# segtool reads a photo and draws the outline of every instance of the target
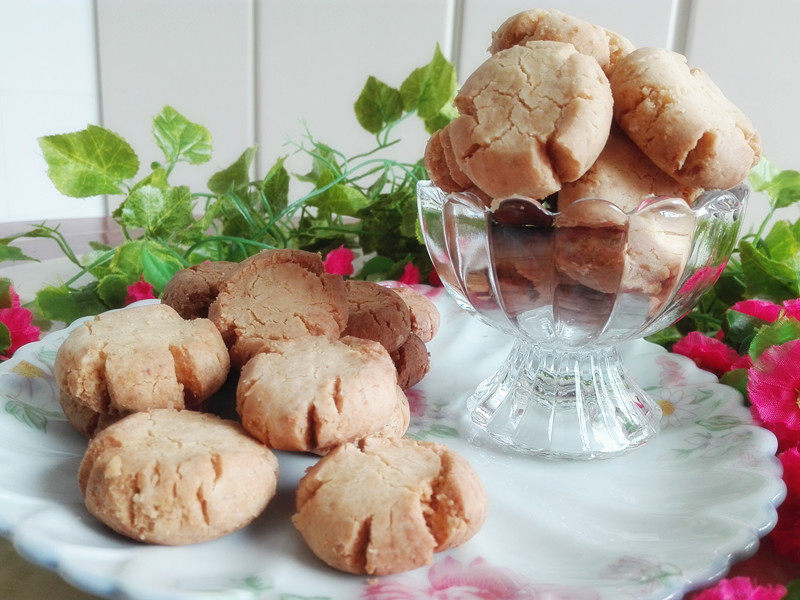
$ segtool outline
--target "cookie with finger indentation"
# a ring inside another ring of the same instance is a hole
[[[349,315],[343,335],[378,341],[390,353],[398,349],[406,340],[411,332],[411,316],[407,304],[392,290],[373,282],[356,280],[348,280],[346,284]]]
[[[230,272],[236,267],[237,263],[226,261],[204,262],[176,272],[166,285],[161,295],[161,302],[172,307],[185,319],[202,318],[207,318],[209,306],[216,298],[222,285]]]
[[[424,343],[417,335],[412,333],[403,345],[390,355],[397,369],[398,377],[398,385],[405,390],[415,385],[421,381],[430,369],[430,360],[428,351]]]

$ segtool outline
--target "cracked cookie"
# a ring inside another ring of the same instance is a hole
[[[434,553],[462,544],[471,538],[485,522],[487,506],[486,494],[479,477],[466,460],[442,445],[405,438],[394,440],[368,438],[361,443],[342,445],[311,468],[300,482],[296,499],[297,511],[292,520],[313,553],[330,566],[346,572],[373,575],[394,574],[431,563]]]
[[[356,280],[347,280],[346,284],[349,314],[343,335],[352,336],[379,342],[390,353],[395,351],[406,341],[411,331],[411,318],[408,306],[399,295],[392,290],[373,282]]]
[[[209,310],[209,317],[218,328],[230,350],[231,361],[237,366],[243,366],[250,357],[269,348],[274,342],[306,336],[321,336],[336,340],[343,332],[348,318],[347,293],[342,277],[325,273],[322,261],[318,254],[297,250],[266,250],[243,261],[229,276]]]
[[[606,74],[610,73],[621,58],[633,51],[635,47],[629,40],[614,32],[555,10],[536,9],[522,12],[507,19],[492,35],[492,43],[488,51],[493,54],[507,48],[534,40],[545,40],[570,43],[580,52],[594,58]]]
[[[455,99],[460,115],[446,127],[458,166],[479,189],[494,198],[518,195],[541,199],[559,190],[563,182],[576,180],[591,166],[604,147],[612,120],[612,97],[608,81],[596,60],[577,51],[571,44],[549,41],[532,41],[496,53],[485,62],[467,79]]]
[[[393,420],[396,426],[402,401],[398,394],[396,370],[386,350],[378,342],[352,337],[330,340],[324,337],[306,336],[273,345],[270,352],[256,355],[243,367],[236,394],[237,409],[244,427],[254,438],[275,449],[324,453],[334,447],[378,432]]]
[[[155,410],[131,415],[99,432],[91,441],[79,469],[79,485],[89,512],[118,533],[143,542],[170,545],[190,544],[215,539],[244,527],[261,513],[275,493],[279,465],[271,451],[248,436],[238,424],[211,415],[187,411]]]
[[[122,415],[108,414],[98,412],[81,404],[78,400],[66,392],[61,391],[59,397],[59,402],[63,412],[68,421],[75,429],[86,437],[90,438],[96,433],[103,430],[106,427],[122,418]]]
[[[390,355],[397,371],[398,385],[405,390],[415,385],[421,381],[430,369],[430,363],[429,354],[424,343],[417,335],[412,333],[403,345]]]
[[[226,261],[218,261],[201,263],[178,271],[165,286],[161,296],[161,302],[174,308],[184,319],[207,318],[210,304],[215,300],[223,283],[230,272],[236,267],[237,263]]]
[[[744,181],[752,167],[758,162],[761,152],[759,136],[749,119],[727,99],[701,69],[689,69],[684,56],[664,49],[642,48],[621,59],[610,77],[614,101],[614,118],[631,139],[655,164],[672,177],[685,185],[709,189],[727,189]]]
[[[409,309],[410,317],[411,332],[427,343],[433,339],[437,332],[440,324],[440,315],[434,303],[426,296],[416,291],[411,287],[401,284],[397,285],[392,285],[390,289],[396,293],[405,303]]]
[[[120,414],[156,408],[184,408],[198,405],[221,387],[227,376],[230,364],[227,350],[220,334],[208,319],[183,320],[170,306],[154,304],[101,314],[73,330],[61,346],[55,359],[54,373],[61,391],[68,394],[84,407],[103,414]]]

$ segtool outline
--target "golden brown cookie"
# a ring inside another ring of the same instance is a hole
[[[237,366],[241,366],[257,353],[269,348],[271,343],[303,336],[322,336],[332,339],[339,338],[348,319],[347,294],[342,277],[325,273],[322,261],[318,254],[296,250],[266,250],[245,260],[230,274],[209,310],[209,317],[218,328],[230,348],[231,360]]]
[[[403,390],[405,390],[415,385],[421,381],[430,369],[430,363],[429,354],[424,343],[417,335],[412,333],[408,338],[404,344],[391,354],[391,357],[397,370],[398,384]]]
[[[237,263],[226,261],[204,262],[176,272],[164,288],[161,297],[162,303],[172,307],[185,319],[206,318],[210,304],[215,300],[220,289],[228,274],[236,267]]]
[[[59,400],[63,412],[69,423],[80,433],[89,438],[109,425],[121,419],[123,415],[113,415],[97,412],[83,405],[76,399],[66,392],[60,391]]]
[[[391,288],[405,303],[409,309],[410,315],[411,332],[419,337],[422,341],[427,343],[433,339],[437,332],[440,324],[440,315],[438,310],[432,301],[426,296],[416,291],[411,287],[401,285]]]
[[[89,512],[120,534],[149,543],[172,545],[189,544],[218,538],[245,526],[262,512],[276,491],[278,463],[271,451],[248,436],[239,425],[211,415],[189,411],[157,410],[133,414],[103,430],[92,439],[79,469],[79,483]]]
[[[559,190],[563,181],[575,181],[593,164],[606,142],[612,116],[612,99],[608,81],[595,59],[578,52],[571,44],[547,41],[534,41],[497,52],[480,66],[465,82],[454,101],[462,115],[446,126],[457,163],[474,184],[492,198],[520,195],[540,200]]]
[[[411,333],[411,318],[408,306],[399,295],[392,290],[373,282],[356,280],[348,280],[346,283],[349,314],[346,327],[343,334],[379,342],[390,354],[402,345]]]
[[[555,10],[534,9],[520,13],[509,18],[492,35],[492,43],[488,51],[493,54],[510,47],[534,40],[546,40],[570,43],[580,52],[595,58],[605,73],[610,73],[616,65],[617,61],[635,49],[630,41],[614,32]]]
[[[359,439],[378,432],[393,418],[398,405],[397,378],[393,364],[386,350],[376,342],[352,337],[330,340],[322,336],[305,336],[274,344],[271,352],[256,355],[243,368],[237,391],[237,409],[246,430],[254,437],[269,446],[281,450],[325,452],[342,443]]]
[[[61,346],[56,357],[54,371],[60,390],[75,398],[81,405],[96,412],[107,414],[119,414],[155,408],[183,408],[197,405],[221,387],[229,372],[229,357],[224,342],[213,324],[206,319],[184,320],[170,306],[153,304],[100,314],[73,330]]]
[[[657,48],[641,48],[622,58],[610,77],[614,100],[614,117],[631,140],[662,170],[685,185],[707,189],[727,189],[743,181],[759,159],[761,152],[759,135],[748,118],[728,100],[702,70],[689,68],[683,55]]]
[[[486,494],[478,475],[464,459],[442,445],[405,438],[397,440],[368,438],[361,443],[341,446],[317,463],[300,482],[297,493],[297,512],[293,517],[293,522],[314,554],[334,568],[351,573],[382,575],[402,572],[430,563],[434,553],[462,544],[472,537],[484,523],[486,514]]]
[[[455,182],[445,156],[441,140],[442,130],[439,130],[432,135],[428,142],[424,155],[424,162],[427,173],[435,185],[446,192],[457,192],[466,189]]]
[[[563,210],[577,200],[584,198],[602,199],[611,202],[626,212],[634,211],[647,196],[663,196],[681,198],[692,203],[701,190],[681,184],[662,171],[639,150],[618,127],[612,126],[606,146],[590,169],[579,179],[574,182],[565,183],[558,195],[558,209]]]

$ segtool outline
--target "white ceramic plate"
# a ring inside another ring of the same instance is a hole
[[[309,552],[290,523],[296,484],[315,457],[279,453],[281,473],[277,495],[262,516],[242,531],[213,542],[175,548],[142,545],[118,536],[93,519],[84,509],[75,474],[87,442],[66,423],[58,406],[52,369],[56,351],[69,330],[52,333],[40,342],[28,345],[0,367],[0,530],[28,560],[58,571],[68,582],[100,596],[137,599],[398,600],[523,600],[617,600],[627,598],[676,598],[721,576],[732,562],[753,554],[759,539],[776,524],[775,508],[785,495],[772,434],[753,425],[739,395],[683,358],[641,341],[624,346],[624,360],[642,386],[660,401],[665,414],[661,435],[634,453],[606,461],[567,463],[499,453],[472,429],[461,405],[467,394],[503,360],[511,341],[466,315],[442,294],[435,300],[444,316],[440,333],[430,345],[433,369],[423,383],[409,393],[412,407],[412,436],[444,443],[466,456],[483,478],[490,497],[489,517],[484,527],[466,546],[436,556],[433,566],[391,577],[372,579],[339,573],[326,567]]]

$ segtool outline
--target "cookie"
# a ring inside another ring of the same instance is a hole
[[[417,335],[412,333],[403,345],[390,355],[397,371],[398,385],[405,390],[415,385],[421,381],[430,369],[430,361],[428,352],[424,343]]]
[[[440,314],[434,303],[426,296],[417,292],[413,288],[403,285],[398,285],[391,288],[405,303],[409,310],[410,314],[410,320],[411,332],[417,336],[426,343],[432,340],[435,336],[438,330],[440,323]]]
[[[278,463],[271,451],[248,436],[239,425],[211,415],[189,411],[157,410],[133,414],[103,430],[92,439],[79,469],[79,485],[89,512],[120,534],[149,543],[172,545],[188,544],[215,539],[246,526],[262,512],[276,491]]]
[[[608,81],[595,59],[578,52],[571,44],[548,41],[532,41],[496,53],[480,66],[466,81],[456,97],[455,103],[461,115],[447,126],[456,161],[462,170],[479,189],[494,198],[518,195],[541,199],[559,190],[563,182],[576,180],[592,165],[604,147],[611,123],[612,99]]]
[[[441,130],[434,133],[427,143],[424,155],[424,162],[425,168],[430,178],[436,186],[446,192],[457,192],[465,189],[455,181],[446,160],[441,140],[442,131]]]
[[[478,476],[466,460],[442,445],[405,438],[396,440],[369,438],[358,444],[349,444],[339,447],[312,467],[300,482],[297,493],[297,512],[293,517],[293,522],[314,554],[334,568],[351,573],[378,575],[398,573],[431,563],[434,553],[462,544],[478,531],[486,517],[486,494]]]
[[[74,329],[60,347],[55,362],[54,373],[60,389],[76,399],[82,406],[98,413],[119,414],[157,408],[180,408],[196,406],[220,388],[227,376],[230,364],[227,349],[217,329],[206,319],[184,320],[170,306],[155,304],[125,309],[102,314]]]
[[[348,316],[347,293],[342,277],[325,273],[322,261],[318,254],[296,250],[266,250],[245,260],[230,274],[209,310],[209,317],[220,331],[229,348],[232,362],[239,367],[245,364],[250,357],[269,348],[272,343],[304,336],[321,336],[336,340],[346,326]]]
[[[84,406],[75,398],[69,394],[62,391],[59,396],[59,401],[63,412],[67,420],[75,429],[86,437],[90,438],[96,433],[102,430],[109,425],[121,419],[124,415],[111,415],[98,412]]]
[[[406,340],[411,332],[411,318],[408,306],[399,295],[392,290],[373,282],[356,280],[348,280],[346,284],[349,315],[343,335],[352,336],[379,342],[390,353],[398,349]]]
[[[507,19],[492,35],[492,43],[488,51],[493,54],[507,48],[534,40],[546,40],[570,43],[580,52],[594,58],[606,74],[610,73],[621,58],[633,51],[635,47],[629,40],[614,32],[555,10],[536,9],[522,12]]]
[[[161,296],[162,303],[172,307],[185,319],[206,318],[210,304],[215,300],[223,283],[230,272],[236,267],[237,263],[224,261],[202,263],[178,271],[165,286]]]
[[[274,345],[271,352],[256,355],[243,368],[236,395],[238,412],[244,427],[251,435],[268,446],[281,450],[323,452],[343,443],[359,439],[379,431],[389,422],[398,406],[397,377],[392,361],[385,349],[377,342],[352,337],[330,340],[322,336],[305,336]]]
[[[759,161],[761,151],[759,135],[748,118],[728,100],[702,70],[688,68],[685,56],[662,49],[642,47],[621,59],[610,78],[614,101],[614,118],[631,139],[659,168],[684,185],[706,189],[727,189],[745,180],[751,168]]]
[[[563,210],[575,201],[585,198],[593,198],[606,200],[614,204],[626,212],[634,211],[647,196],[661,196],[681,198],[690,203],[697,197],[701,190],[681,184],[662,171],[639,150],[618,127],[613,126],[606,145],[598,158],[589,170],[579,179],[574,182],[565,183],[558,195],[559,209]]]

